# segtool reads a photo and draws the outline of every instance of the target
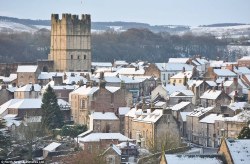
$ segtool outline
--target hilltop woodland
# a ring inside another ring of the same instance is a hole
[[[190,57],[194,55],[200,54],[208,58],[213,59],[219,58],[224,59],[227,52],[226,46],[230,43],[225,39],[218,39],[209,34],[206,34],[198,36],[191,33],[186,33],[182,35],[171,35],[165,32],[159,33],[154,33],[146,29],[130,29],[123,32],[107,31],[103,33],[92,33],[92,47],[93,61],[103,61],[110,62],[114,60],[126,60],[130,62],[138,60],[147,60],[150,62],[167,62],[169,57]],[[50,43],[50,30],[42,29],[34,33],[0,33],[0,63],[9,62],[32,62],[38,59],[46,59],[49,53]]]

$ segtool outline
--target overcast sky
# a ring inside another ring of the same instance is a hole
[[[152,25],[192,25],[192,26],[209,24],[220,23],[250,23],[250,0],[0,0],[0,16],[8,16],[20,18],[35,19],[50,19],[51,13],[55,13],[62,14],[60,13],[85,14],[91,14],[92,22],[103,21],[120,21],[135,22],[148,23]]]

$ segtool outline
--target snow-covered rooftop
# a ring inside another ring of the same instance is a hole
[[[223,115],[222,114],[216,115],[218,114],[210,114],[199,121],[202,123],[206,123],[211,124],[215,123],[215,120],[223,120]]]
[[[203,93],[203,95],[199,98],[204,99],[208,99],[215,100],[216,99],[221,95],[222,91],[220,90],[207,90],[207,91]]]
[[[95,112],[91,113],[90,117],[94,119],[95,120],[118,120],[118,118],[114,113],[110,112],[103,112],[105,113],[101,112]]]
[[[250,160],[250,139],[239,139],[235,140],[231,139],[226,139],[226,143],[229,151],[234,163],[241,164],[248,164]]]
[[[91,66],[92,65],[94,67],[112,67],[112,63],[110,62],[92,62]]]
[[[250,72],[250,69],[246,67],[234,67],[234,72],[238,74],[248,74],[249,76]]]
[[[167,85],[162,87],[167,91],[167,92],[169,95],[177,91],[187,90],[186,86],[179,84],[174,85],[170,84],[165,84]]]
[[[190,90],[183,90],[179,91],[176,91],[171,94],[170,97],[193,97],[194,95],[194,93]]]
[[[16,89],[15,92],[27,92],[32,90],[32,85],[34,87],[34,91],[39,92],[41,91],[41,86],[38,84],[28,84],[24,86]]]
[[[162,71],[171,71],[178,72],[183,70],[184,67],[186,71],[192,71],[194,67],[194,66],[188,64],[178,63],[155,63],[159,70]]]
[[[247,104],[247,102],[232,102],[234,103],[230,103],[230,105],[228,105],[229,108],[235,111],[238,109],[243,110],[244,110],[244,109]]]
[[[144,75],[145,71],[144,69],[138,69],[138,70],[135,68],[122,68],[116,71],[116,72],[120,74],[121,75]]]
[[[221,67],[223,65],[224,61],[220,60],[222,61],[218,61],[210,60],[210,67]]]
[[[190,104],[192,102],[185,102],[183,101],[177,104],[172,107],[171,107],[173,111],[178,111],[183,108]]]
[[[188,115],[189,116],[199,117],[208,112],[214,109],[214,107],[210,107],[204,108],[205,107],[200,107],[196,109],[193,109],[195,110]]]
[[[228,69],[214,69],[214,73],[217,74],[220,78],[220,76],[223,77],[236,77],[237,75],[235,73]]]
[[[101,140],[118,140],[120,142],[132,141],[132,140],[125,136],[120,133],[92,133],[84,137],[80,138],[78,138],[79,142],[97,142]]]
[[[44,148],[42,149],[47,151],[51,152],[56,150],[55,149],[61,145],[61,143],[53,142]]]
[[[25,72],[36,72],[36,71],[38,67],[37,65],[19,65],[17,69],[18,74],[20,72],[24,73]]]
[[[169,63],[183,63],[183,64],[187,63],[190,59],[191,58],[169,58],[168,64]]]
[[[186,78],[190,79],[191,78],[193,74],[192,71],[186,71],[184,72],[180,72],[170,78],[173,79],[182,79],[186,77]]]
[[[165,156],[167,160],[168,164],[223,164],[223,161],[220,160],[216,157],[214,157],[210,156],[212,157],[205,156],[207,157],[200,156],[196,156],[180,155],[173,155],[168,154],[166,155]]]

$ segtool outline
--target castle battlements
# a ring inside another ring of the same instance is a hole
[[[63,16],[62,17],[60,20],[59,15],[60,14],[52,14],[51,17],[51,21],[54,22],[64,21],[69,22],[84,22],[86,24],[90,24],[91,22],[91,16],[88,14],[83,14],[82,13],[81,18],[80,20],[78,15],[74,15],[65,13],[61,15]]]

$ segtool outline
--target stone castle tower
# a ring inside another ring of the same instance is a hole
[[[62,72],[67,71],[73,72],[73,71],[77,72],[82,71],[90,71],[91,67],[91,20],[90,15],[84,14],[81,17],[81,19],[78,18],[78,15],[62,14],[62,19],[59,19],[59,14],[51,14],[51,44],[50,53],[48,59],[54,61],[54,71],[58,71]]]

